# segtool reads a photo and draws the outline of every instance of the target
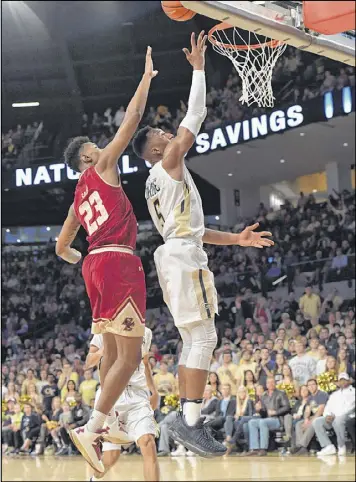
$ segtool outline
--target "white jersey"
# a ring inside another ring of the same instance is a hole
[[[142,361],[139,366],[131,377],[129,381],[128,386],[141,389],[148,390],[145,374],[145,367]],[[149,353],[152,340],[152,332],[149,328],[145,327],[145,331],[143,339],[142,348],[142,358]],[[101,334],[97,334],[93,336],[90,344],[99,348],[99,351],[103,346],[103,338]]]
[[[176,238],[190,238],[202,244],[202,238],[205,232],[203,208],[201,198],[197,188],[186,166],[184,166],[184,181],[177,181],[172,178],[162,166],[162,160],[154,165],[146,182],[146,189],[145,194],[150,214],[155,225],[165,242],[169,239]]]

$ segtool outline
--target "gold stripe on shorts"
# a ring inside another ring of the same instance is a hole
[[[194,288],[196,295],[201,317],[203,319],[210,319],[214,317],[215,310],[214,309],[214,287],[211,281],[210,273],[208,270],[198,269],[192,273]]]

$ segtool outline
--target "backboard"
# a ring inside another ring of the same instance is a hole
[[[342,62],[355,67],[355,31],[353,30],[332,35],[325,35],[307,29],[304,24],[303,13],[303,2],[299,1],[219,1],[215,0],[199,1],[181,1],[184,6],[200,14],[248,31],[286,43],[299,49],[304,50]],[[340,4],[354,2],[336,2]],[[323,2],[311,2],[315,3],[325,3]]]

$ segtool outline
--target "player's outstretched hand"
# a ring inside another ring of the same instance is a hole
[[[145,64],[145,74],[149,76],[150,78],[154,78],[158,73],[158,71],[153,69],[152,53],[152,49],[149,45],[147,48]]]
[[[188,61],[193,67],[196,70],[204,70],[205,64],[205,52],[207,48],[206,43],[207,37],[203,29],[200,33],[197,40],[196,40],[194,31],[191,35],[191,52],[186,48],[183,49],[183,53],[184,52]]]
[[[261,249],[265,247],[269,247],[274,245],[274,242],[267,238],[272,236],[271,232],[264,231],[260,232],[255,232],[259,225],[257,222],[255,225],[249,226],[238,235],[238,242],[239,246],[260,248]]]

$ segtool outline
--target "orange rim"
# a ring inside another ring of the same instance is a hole
[[[271,40],[260,44],[244,45],[240,45],[228,44],[218,41],[214,36],[215,31],[223,31],[227,29],[234,28],[233,26],[227,23],[223,22],[218,24],[211,28],[208,34],[208,38],[210,42],[214,45],[228,49],[235,50],[242,50],[259,49],[263,47],[268,47],[275,48],[284,43],[284,42],[277,40]]]

